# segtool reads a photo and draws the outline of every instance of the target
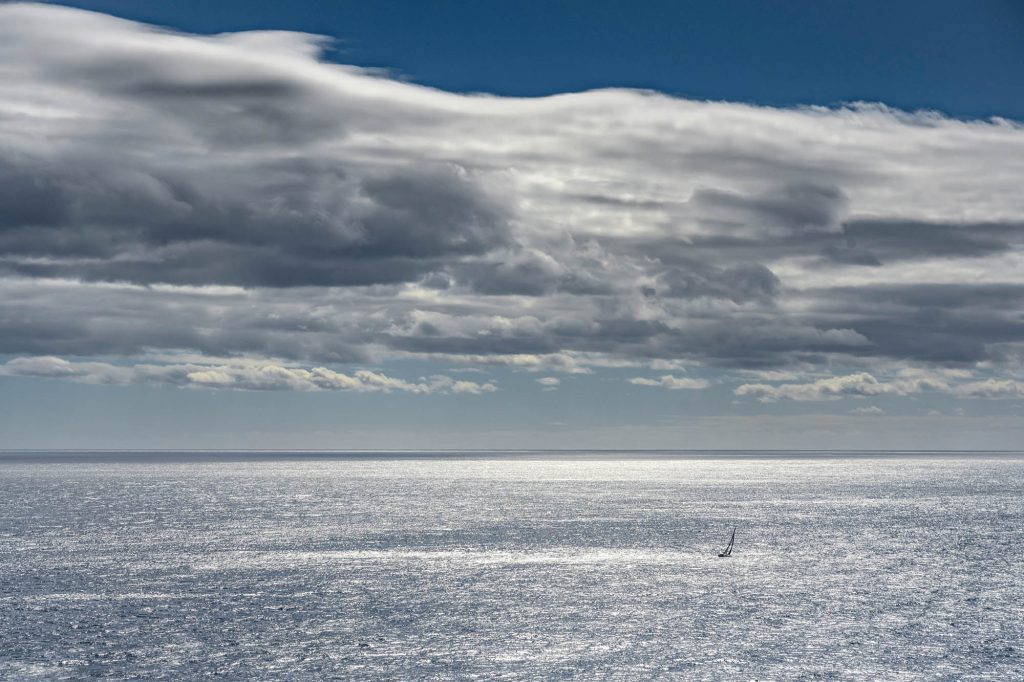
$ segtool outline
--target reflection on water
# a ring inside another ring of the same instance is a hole
[[[197,677],[303,679],[650,679],[1011,679],[1024,668],[1024,457],[770,458],[574,457],[264,458],[179,456],[133,461],[0,460],[0,678],[82,679],[95,677],[174,679]],[[734,524],[739,528],[733,557],[717,559]]]

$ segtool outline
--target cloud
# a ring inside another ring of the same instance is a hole
[[[368,370],[358,370],[350,375],[319,367],[308,369],[268,364],[208,365],[188,364],[142,364],[123,366],[100,362],[70,362],[57,356],[17,357],[0,366],[0,375],[13,376],[69,379],[83,383],[115,385],[155,385],[164,384],[192,388],[253,390],[262,391],[337,391],[428,394],[481,394],[497,391],[497,386],[492,382],[478,383],[437,375],[410,382]]]
[[[561,382],[560,378],[554,377],[543,377],[536,379],[536,382],[542,386],[545,391],[552,391],[557,389]]]
[[[865,219],[849,222],[843,226],[840,238],[828,241],[822,248],[822,254],[833,261],[876,266],[886,262],[935,259],[944,257],[961,258],[978,258],[1010,251],[1024,244],[1024,222],[981,223],[971,224],[962,223],[872,219]]]
[[[1024,282],[992,283],[951,282],[947,283],[909,283],[871,284],[810,290],[803,292],[820,323],[854,328],[872,343],[862,354],[880,356],[879,350],[890,357],[946,363],[974,363],[988,360],[998,346],[1018,341],[1024,334],[1024,321],[1014,312],[1024,301]]]
[[[849,413],[856,415],[869,416],[878,416],[886,414],[884,410],[876,406],[868,406],[854,409]]]
[[[589,374],[593,371],[586,365],[601,366],[605,363],[604,357],[575,353],[528,354],[465,355],[444,352],[436,354],[411,354],[410,357],[432,360],[440,360],[472,366],[483,365],[493,365],[531,372],[546,371],[554,371],[572,374]]]
[[[659,289],[658,285],[648,290],[651,296],[660,294],[665,296],[689,299],[706,298],[726,299],[738,304],[746,303],[752,301],[769,302],[778,294],[780,287],[780,280],[770,269],[760,264],[743,264],[724,268],[707,266],[694,261],[682,267],[666,267],[656,282],[664,287]]]
[[[671,375],[662,375],[656,379],[637,377],[631,378],[627,380],[630,384],[653,387],[659,387],[671,390],[698,390],[706,388],[711,385],[707,380],[684,377],[678,377]]]
[[[1024,381],[1005,379],[1001,380],[992,378],[981,381],[969,382],[958,386],[953,390],[954,394],[963,397],[1004,398],[1002,399],[1024,398]]]
[[[940,380],[920,379],[911,379],[892,382],[883,382],[867,372],[825,378],[807,383],[792,383],[776,385],[762,384],[744,384],[736,388],[734,393],[739,396],[752,396],[763,402],[772,402],[780,400],[807,401],[833,400],[845,397],[862,397],[892,394],[899,395],[906,395],[930,388],[935,389],[945,388],[946,384]]]
[[[847,200],[841,189],[833,185],[824,185],[807,181],[786,183],[766,191],[751,195],[699,187],[691,196],[690,203],[698,213],[714,222],[729,235],[734,229],[739,229],[751,235],[778,232],[782,234],[801,234],[838,231],[841,218],[845,211]]]
[[[955,369],[930,371],[906,367],[890,380],[883,382],[868,372],[829,377],[806,383],[764,384],[743,384],[734,390],[735,395],[755,397],[762,402],[773,402],[781,400],[804,401],[833,400],[846,397],[865,397],[883,395],[905,396],[930,391],[940,392],[958,397],[999,398],[1024,398],[1024,382],[1010,379],[989,379],[970,381],[962,381],[973,376],[970,372]]]
[[[1007,382],[1024,324],[1017,311],[1024,300],[1024,127],[1007,120],[961,121],[930,112],[902,112],[876,104],[783,109],[734,103],[692,101],[640,90],[610,89],[529,99],[447,93],[323,59],[324,37],[276,30],[195,36],[53,4],[1,4],[0,13],[0,355],[117,359],[87,376],[112,381],[147,355],[184,353],[203,358],[190,385],[329,387],[347,380],[297,367],[382,365],[394,359],[506,367],[528,371],[587,373],[610,367],[714,366],[728,372],[832,372],[832,366],[863,368],[865,373],[800,384],[744,384],[742,394],[765,400],[813,400],[850,395],[912,395],[908,378],[879,381],[871,373],[892,362],[933,367],[986,367],[993,382]],[[639,384],[695,389],[699,380],[666,376]],[[1014,392],[1000,384],[960,390],[965,398]],[[254,359],[284,371],[224,370]],[[358,388],[382,385],[350,373]],[[489,390],[451,384],[444,391]]]

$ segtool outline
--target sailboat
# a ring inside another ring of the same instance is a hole
[[[736,528],[734,527],[731,537],[725,549],[717,555],[720,558],[725,558],[730,557],[732,552],[735,540]]]

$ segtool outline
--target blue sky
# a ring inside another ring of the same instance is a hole
[[[1024,433],[1024,206],[1018,190],[1024,171],[1024,93],[1024,9],[1012,2],[427,3],[85,2],[0,7],[0,63],[8,75],[0,94],[0,447],[123,448],[1014,448]]]
[[[391,69],[413,81],[452,91],[536,96],[605,87],[648,88],[689,98],[750,102],[770,105],[833,104],[862,100],[883,102],[902,109],[935,109],[952,116],[1024,118],[1024,93],[1018,85],[1024,80],[1024,6],[1012,0],[940,0],[807,2],[800,0],[724,0],[717,2],[619,2],[600,0],[501,2],[406,2],[224,1],[133,2],[107,1],[64,3],[201,34],[256,29],[294,30],[333,36],[338,40],[333,58],[340,62]]]

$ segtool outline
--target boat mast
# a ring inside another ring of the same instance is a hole
[[[734,544],[735,539],[736,527],[734,527],[732,534],[726,548],[721,552],[718,556],[723,558],[731,556],[731,554]]]

